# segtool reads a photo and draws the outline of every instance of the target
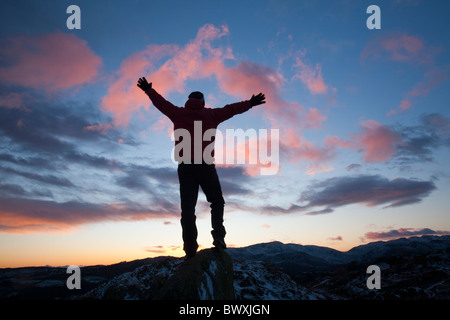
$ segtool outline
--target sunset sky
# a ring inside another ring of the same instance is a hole
[[[0,4],[0,267],[108,264],[162,255],[183,256],[176,165],[172,160],[171,124],[136,86],[137,78],[145,76],[163,96],[177,106],[183,106],[190,92],[199,90],[205,94],[206,106],[212,108],[251,98],[252,94],[264,92],[267,102],[221,124],[218,129],[279,129],[279,173],[262,176],[259,165],[217,165],[225,200],[226,243],[232,247],[272,241],[324,246],[344,251],[368,242],[427,234],[450,234],[449,206],[450,159],[450,2],[417,0],[223,1],[16,1],[2,0]],[[212,247],[209,206],[202,192],[196,209],[200,246]],[[81,29],[68,30],[66,8],[73,3],[81,8]],[[375,3],[381,10],[381,29],[368,30],[366,8]]]

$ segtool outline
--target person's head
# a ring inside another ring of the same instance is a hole
[[[198,91],[196,91],[192,92],[189,96],[189,98],[192,98],[204,101],[204,97],[203,93]]]
[[[204,107],[205,103],[204,97],[203,93],[202,93],[198,91],[191,92],[186,103],[185,106],[186,108],[195,109],[200,109]]]

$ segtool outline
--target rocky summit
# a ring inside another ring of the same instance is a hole
[[[233,265],[230,256],[222,249],[212,248],[214,249],[206,249],[199,252],[192,258],[178,265],[172,273],[168,275],[163,287],[152,297],[153,299],[164,300],[226,300],[235,299],[233,279]]]
[[[82,299],[90,299],[121,300],[125,299],[140,300],[224,300],[235,299],[233,280],[233,265],[230,257],[224,250],[214,248],[200,251],[189,260],[178,258],[166,257],[153,263],[144,265],[130,272],[125,273],[114,278],[83,295]]]

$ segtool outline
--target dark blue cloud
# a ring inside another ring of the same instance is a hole
[[[352,204],[359,204],[371,207],[383,205],[383,208],[388,208],[397,207],[417,203],[430,194],[436,187],[432,181],[424,181],[398,178],[390,180],[380,175],[357,175],[351,176],[335,177],[311,184],[306,190],[302,192],[299,198],[299,204],[292,204],[289,208],[285,209],[276,206],[264,207],[263,212],[275,214],[282,214],[298,212],[303,212],[309,215],[313,215],[331,213],[336,208]]]
[[[414,228],[400,228],[398,229],[392,229],[388,231],[374,232],[369,232],[365,234],[365,238],[371,240],[382,240],[399,238],[403,237],[407,237],[427,235],[449,235],[450,231],[433,230],[429,228],[416,229]]]
[[[450,120],[444,115],[437,113],[425,114],[421,116],[419,125],[413,126],[401,126],[396,130],[401,134],[403,142],[397,146],[397,152],[394,159],[402,164],[410,164],[416,162],[429,162],[434,160],[434,152],[440,148],[445,147],[450,147]]]

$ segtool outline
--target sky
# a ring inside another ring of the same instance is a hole
[[[349,1],[233,1],[0,1],[0,267],[109,264],[162,255],[183,256],[177,166],[172,160],[172,124],[135,84],[144,75],[156,90],[175,105],[182,107],[191,91],[203,91],[207,107],[214,108],[249,99],[253,95],[263,91],[267,102],[218,125],[222,133],[229,129],[279,130],[277,174],[263,174],[264,163],[216,164],[225,199],[226,242],[231,248],[272,241],[324,246],[343,251],[371,242],[413,236],[450,234],[449,204],[450,110],[449,76],[450,72],[450,2],[433,0]],[[200,248],[212,247],[209,205],[201,191],[196,211]],[[373,12],[366,13],[369,5],[379,6],[380,29],[367,28]],[[66,9],[75,3],[80,9],[79,21],[73,11]],[[270,141],[259,135],[255,138],[259,146]],[[241,142],[237,152],[250,153]],[[67,27],[77,20],[81,29]]]

